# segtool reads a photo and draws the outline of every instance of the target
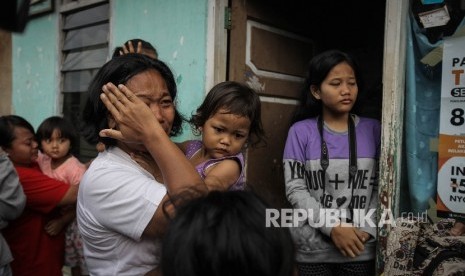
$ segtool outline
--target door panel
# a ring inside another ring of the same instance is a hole
[[[229,71],[228,79],[247,84],[258,92],[262,101],[262,120],[267,137],[267,146],[255,149],[246,149],[246,173],[247,185],[272,205],[278,208],[288,206],[284,190],[284,181],[282,165],[282,156],[291,118],[296,106],[298,97],[304,78],[306,66],[314,51],[314,46],[312,40],[297,32],[301,25],[291,17],[287,18],[283,15],[279,20],[269,1],[231,1],[232,19],[232,26],[230,36]]]
[[[268,138],[266,146],[252,150],[248,150],[246,155],[247,163],[246,173],[247,175],[247,182],[251,189],[256,192],[272,205],[276,207],[290,207],[285,196],[284,179],[282,160],[284,145],[287,136],[287,132],[292,113],[295,107],[295,103],[291,102],[289,104],[281,103],[266,102],[267,99],[262,99],[262,122]]]

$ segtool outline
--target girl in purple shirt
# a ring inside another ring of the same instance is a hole
[[[261,121],[261,107],[259,97],[255,91],[244,85],[236,82],[229,81],[220,83],[213,87],[190,120],[194,133],[201,135],[202,140],[190,140],[179,144],[180,147],[197,170],[210,190],[243,190],[245,185],[244,172],[244,159],[242,151],[247,145],[255,146],[263,141],[264,133]]]
[[[353,114],[360,86],[360,74],[355,60],[345,53],[335,50],[329,50],[314,57],[310,62],[308,74],[302,93],[301,106],[297,109],[292,126],[289,131],[283,155],[286,195],[293,208],[305,213],[306,217],[298,222],[298,226],[290,228],[297,250],[296,259],[300,275],[374,275],[375,241],[376,234],[377,180],[380,139],[380,124],[377,120],[361,117]]]

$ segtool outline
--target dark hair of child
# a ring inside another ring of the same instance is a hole
[[[249,139],[248,144],[253,147],[261,143],[265,143],[265,136],[261,120],[261,104],[258,94],[252,89],[247,86],[237,82],[231,81],[225,81],[214,86],[207,95],[203,102],[197,109],[195,113],[188,122],[193,126],[194,133],[199,134],[199,127],[202,127],[208,119],[221,109],[227,110],[227,113],[247,117],[251,122]]]
[[[266,212],[268,205],[252,192],[248,191],[213,191],[205,196],[193,199],[177,209],[175,217],[171,222],[163,240],[161,260],[161,267],[164,276],[245,276],[249,275],[274,276],[292,276],[294,269],[294,248],[289,229],[284,227],[266,226]]]
[[[78,146],[79,138],[78,133],[70,121],[65,118],[58,116],[53,116],[44,120],[39,126],[36,133],[36,137],[38,142],[39,149],[42,150],[41,141],[47,139],[51,138],[54,130],[57,129],[61,138],[70,139],[70,153],[76,156],[78,153]]]

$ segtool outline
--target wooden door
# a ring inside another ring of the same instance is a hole
[[[390,89],[394,81],[383,75],[383,52],[389,56],[384,71],[397,73],[402,72],[397,66],[389,67],[389,63],[403,64],[399,61],[398,50],[389,48],[396,47],[406,40],[399,39],[406,27],[398,22],[404,22],[406,7],[402,1],[372,0],[349,1],[327,0],[230,0],[231,14],[231,28],[229,36],[228,79],[246,83],[257,90],[262,99],[262,119],[268,138],[268,145],[264,148],[247,150],[246,174],[248,185],[275,207],[289,207],[285,195],[282,162],[282,154],[291,116],[296,106],[299,92],[308,62],[313,55],[330,48],[336,48],[353,54],[360,62],[362,74],[365,80],[364,90],[367,94],[364,116],[381,119],[382,100],[394,98],[396,104],[400,98],[390,94],[397,89]],[[381,169],[380,190],[389,200],[389,204],[381,209],[392,207],[390,203],[395,194],[392,189],[392,181],[386,181],[387,178],[399,175],[390,164],[382,164]],[[384,252],[386,248],[387,230],[380,228],[379,233],[379,249],[377,259],[377,275],[382,273]],[[392,128],[391,117],[402,116],[391,111],[400,105],[388,105],[383,112],[384,133],[392,133],[388,128]],[[383,146],[382,162],[390,162],[394,159],[385,157],[390,147]],[[384,50],[385,24],[393,33],[386,36],[388,48]],[[383,88],[383,76],[385,85],[388,89]],[[389,18],[385,10],[390,11]],[[383,96],[383,90],[388,91]]]
[[[297,20],[296,11],[289,13],[281,13],[282,9],[277,6],[279,1],[253,1],[231,0],[231,23],[228,79],[247,84],[259,93],[262,105],[262,120],[267,137],[267,146],[255,149],[247,149],[246,156],[246,176],[248,186],[255,191],[273,206],[278,208],[287,206],[284,187],[284,178],[282,164],[283,152],[291,117],[296,105],[304,77],[307,64],[314,52],[314,43],[299,31],[302,26]]]

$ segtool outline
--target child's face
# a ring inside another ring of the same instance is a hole
[[[202,131],[202,136],[203,144],[208,154],[212,158],[220,158],[226,156],[230,156],[239,153],[248,139],[251,123],[249,118],[228,113],[226,109],[218,109],[220,110],[207,120],[201,129]]]
[[[61,133],[58,129],[54,129],[50,138],[46,139],[42,139],[41,144],[41,145],[43,152],[53,159],[59,159],[67,156],[69,152],[70,148],[70,139],[61,137]]]
[[[32,162],[36,160],[38,155],[38,143],[36,142],[34,133],[27,129],[22,127],[14,127],[14,136],[15,138],[12,143],[11,148],[5,150],[8,154],[10,159],[15,165],[22,166],[30,166]]]
[[[350,112],[357,98],[358,90],[355,74],[351,66],[345,62],[343,62],[335,66],[328,74],[318,90],[313,87],[311,91],[316,98],[321,100],[323,104],[323,111],[333,114],[341,114]]]

